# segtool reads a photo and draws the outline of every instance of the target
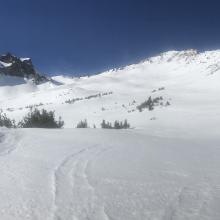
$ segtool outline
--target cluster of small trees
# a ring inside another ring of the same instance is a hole
[[[112,129],[113,128],[112,123],[108,122],[107,123],[104,119],[101,124],[101,128],[106,129]]]
[[[62,128],[64,124],[64,123],[61,119],[61,117],[60,116],[58,121],[56,121],[54,111],[47,111],[44,109],[40,110],[36,109],[33,110],[31,110],[23,119],[23,120],[18,123],[18,127],[27,128]]]
[[[86,119],[85,120],[81,120],[77,125],[76,128],[88,128],[88,124]]]
[[[111,122],[106,122],[104,119],[101,124],[101,127],[104,129],[126,129],[130,128],[130,124],[126,121],[128,120],[120,121],[116,120],[113,124],[113,126]]]
[[[106,122],[104,119],[101,124],[101,128],[106,129],[126,129],[130,128],[130,124],[126,121],[128,120],[120,121],[116,120],[113,124],[110,122]],[[85,119],[86,120],[82,120],[77,124],[76,128],[89,128],[89,126],[87,120]],[[93,124],[93,128],[96,128],[95,124],[94,126]]]
[[[158,97],[152,99],[151,96],[146,101],[137,106],[137,108],[141,113],[143,110],[144,109],[148,109],[150,111],[154,110],[154,106],[159,104],[159,102],[163,100],[163,97],[162,96]]]
[[[126,119],[124,121],[120,121],[116,120],[113,124],[109,122],[107,122],[104,120],[102,121],[101,126],[103,129],[126,129],[130,128],[130,124],[128,123]]]
[[[44,109],[40,110],[36,109],[32,110],[30,110],[30,111],[17,125],[14,120],[9,119],[6,115],[1,112],[0,113],[0,127],[14,128],[18,127],[19,128],[62,128],[64,124],[60,116],[58,121],[56,121],[54,111],[47,111]]]

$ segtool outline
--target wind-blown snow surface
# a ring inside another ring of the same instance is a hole
[[[88,220],[129,219],[184,220],[199,220],[204,219],[211,220],[220,220],[219,206],[220,202],[220,165],[219,158],[220,152],[219,139],[204,139],[170,138],[150,136],[143,131],[109,131],[98,129],[66,129],[60,130],[26,129],[14,131],[1,130],[0,165],[1,169],[0,176],[0,204],[1,220],[24,220],[28,219],[61,220],[71,219]]]
[[[32,129],[0,130],[0,215],[2,220],[70,220],[129,220],[133,219],[166,220],[220,220],[219,206],[220,202],[220,141],[219,137],[220,131],[220,89],[219,85],[220,77],[220,51],[213,51],[201,53],[190,50],[180,52],[174,51],[168,52],[135,65],[129,66],[119,70],[113,70],[91,77],[73,78],[61,76],[53,77],[53,81],[36,86],[29,81],[20,79],[19,83],[14,77],[0,77],[0,106],[7,115],[18,121],[28,112],[31,106],[52,110],[56,110],[56,114],[64,119],[66,128],[60,130]],[[81,120],[86,118],[92,127],[94,123],[98,128],[103,119],[110,121],[127,119],[135,129],[120,131],[97,129],[71,129]],[[163,102],[169,101],[171,105],[167,106],[163,105],[158,106],[152,111],[144,110],[140,113],[136,107],[150,97],[163,97]]]

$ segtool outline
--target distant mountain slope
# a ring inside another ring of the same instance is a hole
[[[74,127],[80,120],[87,119],[92,128],[94,123],[98,128],[103,119],[109,121],[129,119],[128,120],[134,128],[146,128],[151,133],[157,133],[161,134],[176,133],[181,134],[197,132],[204,133],[215,133],[219,131],[220,118],[219,111],[220,105],[219,88],[220,76],[220,50],[200,53],[194,50],[188,50],[186,51],[170,51],[148,59],[138,64],[128,66],[120,69],[107,71],[101,74],[88,77],[74,78],[63,76],[52,77],[52,80],[39,85],[30,84],[28,81],[18,85],[0,87],[0,101],[1,107],[9,116],[18,120],[32,107],[45,108],[51,110],[56,110],[56,115],[60,116],[64,119],[66,127]],[[149,96],[153,105],[153,109],[149,109]]]

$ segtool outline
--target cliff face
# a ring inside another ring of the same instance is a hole
[[[17,57],[9,53],[5,54],[7,55],[1,55],[0,58],[0,73],[2,74],[14,76],[31,78],[35,78],[37,74],[32,63],[31,59],[28,58],[28,59],[17,58]]]
[[[37,72],[35,69],[31,59],[29,58],[19,58],[15,56],[10,53],[8,53],[4,55],[0,55],[0,75],[6,75],[20,77],[25,78],[32,79],[35,84],[40,84],[40,83],[48,81],[48,78],[45,76],[38,73]]]

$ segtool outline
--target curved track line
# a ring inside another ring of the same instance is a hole
[[[86,171],[88,167],[88,163],[93,159],[96,154],[102,152],[104,148],[98,149],[97,145],[92,147],[85,148],[67,157],[56,169],[54,175],[53,191],[54,197],[54,209],[52,219],[57,220],[88,220],[92,219],[97,220],[107,220],[109,219],[107,215],[104,210],[104,206],[101,200],[96,194],[95,190],[88,180],[88,175],[87,177]]]
[[[0,137],[0,156],[4,156],[9,154],[15,150],[18,146],[19,145],[18,141],[19,137],[18,132],[17,132],[14,130],[3,129],[5,130],[1,130]]]

